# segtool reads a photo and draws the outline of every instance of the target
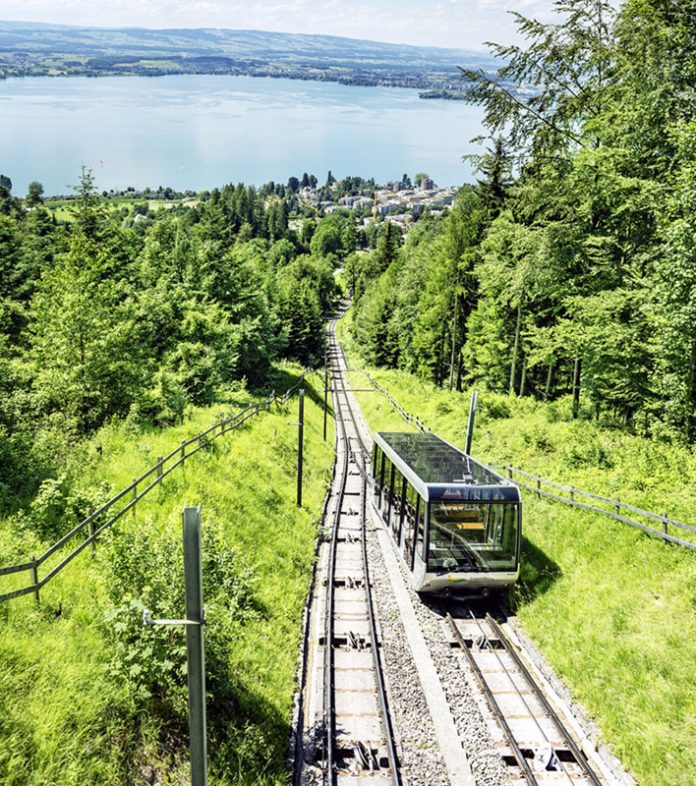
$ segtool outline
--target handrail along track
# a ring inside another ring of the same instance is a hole
[[[282,405],[301,387],[307,372],[305,370],[296,384],[281,395],[273,394],[266,400],[248,405],[245,409],[225,419],[219,421],[200,433],[184,441],[139,476],[95,511],[91,513],[40,555],[23,563],[0,567],[0,577],[18,573],[31,571],[33,580],[31,584],[0,594],[0,602],[33,593],[38,597],[39,591],[71,562],[78,555],[124,515],[135,507],[140,500],[158,485],[175,469],[200,450],[209,446],[213,440],[239,427],[246,421],[264,411],[269,411],[272,404],[277,402]],[[87,528],[88,534],[79,544],[43,577],[39,580],[37,571],[42,564]],[[130,497],[125,505],[104,522],[96,523],[98,519],[126,497]],[[171,461],[171,466],[165,466]]]

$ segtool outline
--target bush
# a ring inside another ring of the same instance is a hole
[[[186,389],[174,373],[166,369],[161,369],[154,375],[154,385],[144,393],[140,410],[144,416],[148,418],[158,425],[172,425],[183,422],[187,401]]]
[[[511,404],[507,397],[491,394],[486,394],[481,400],[478,406],[480,415],[482,415],[484,421],[489,420],[504,419],[512,417],[512,413]]]
[[[183,548],[180,538],[157,534],[155,526],[151,522],[143,527],[108,538],[108,547],[100,550],[99,558],[109,578],[107,586],[112,605],[104,615],[103,624],[112,648],[111,674],[118,680],[129,683],[134,702],[147,705],[147,712],[159,716],[163,727],[175,733],[187,718],[186,634],[183,626],[160,627],[143,625],[143,610],[148,609],[154,618],[182,619],[185,615],[185,591],[183,567]],[[234,689],[229,677],[229,650],[235,634],[243,623],[257,614],[251,587],[253,573],[243,562],[236,551],[225,544],[212,524],[203,529],[203,568],[206,617],[206,668],[208,685],[212,698],[208,701],[211,717],[229,714],[219,709],[228,706]]]
[[[610,469],[614,463],[610,453],[597,437],[588,432],[588,426],[584,426],[584,434],[572,435],[561,451],[561,461],[567,464],[570,468],[592,467]]]

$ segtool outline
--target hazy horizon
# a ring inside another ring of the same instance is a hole
[[[315,37],[332,38],[349,41],[361,41],[392,46],[417,47],[479,53],[484,55],[489,53],[483,44],[480,48],[455,46],[443,46],[432,44],[413,44],[405,42],[393,42],[366,36],[353,36],[325,33],[297,33],[286,30],[270,30],[261,28],[243,27],[204,26],[186,27],[130,25],[86,24],[58,22],[42,22],[23,19],[8,19],[0,18],[0,29],[3,24],[14,25],[25,25],[29,27],[46,28],[51,29],[55,28],[95,30],[132,30],[165,31],[179,30],[184,31],[198,31],[213,30],[223,32],[242,32],[283,35],[293,35],[311,38]]]
[[[433,3],[426,0],[359,0],[351,4],[334,0],[259,0],[252,4],[234,0],[116,0],[96,4],[88,0],[1,0],[0,17],[2,21],[102,28],[188,29],[211,28],[316,35],[326,35],[400,45],[409,45],[484,51],[487,39],[505,43],[517,40],[512,11],[548,20],[553,16],[553,0],[447,0]]]

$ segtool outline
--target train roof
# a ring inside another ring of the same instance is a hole
[[[426,499],[484,501],[520,501],[519,489],[514,484],[439,437],[430,433],[377,432],[374,439],[385,453]]]

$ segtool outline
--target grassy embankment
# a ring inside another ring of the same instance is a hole
[[[155,767],[163,785],[188,783],[185,640],[182,628],[144,628],[140,620],[144,605],[157,617],[183,617],[181,507],[201,503],[204,537],[209,733],[212,784],[283,783],[302,609],[310,577],[317,524],[330,473],[334,438],[322,443],[321,378],[311,376],[306,401],[304,509],[295,507],[297,396],[284,409],[272,408],[188,460],[138,505],[135,516],[127,515],[99,542],[94,557],[85,552],[44,590],[39,609],[29,597],[0,605],[3,633],[0,643],[0,781],[7,786],[100,784],[111,785],[142,782],[140,767]],[[221,407],[195,410],[183,425],[163,430],[107,426],[81,449],[65,484],[74,498],[105,499],[183,439],[198,433],[220,415]],[[45,503],[25,518],[0,521],[0,564],[12,563],[56,538],[37,539],[31,517],[40,509],[48,522]],[[104,456],[98,460],[96,445],[101,444]],[[283,389],[294,383],[288,374]]]
[[[696,553],[661,542],[617,521],[524,494],[523,577],[513,596],[520,622],[600,727],[604,739],[643,786],[694,786],[693,756],[696,739]],[[486,463],[507,464],[580,488],[614,497],[692,523],[696,506],[696,455],[686,448],[653,442],[586,421],[570,422],[570,402],[548,404],[486,393],[480,396],[473,453]],[[381,369],[369,371],[407,411],[418,415],[435,432],[461,447],[464,443],[470,396],[438,389],[402,372]],[[371,429],[404,431],[410,428],[378,393],[358,393],[357,397]],[[343,321],[338,332],[353,367],[364,367]],[[350,376],[354,387],[366,387],[358,373]]]

